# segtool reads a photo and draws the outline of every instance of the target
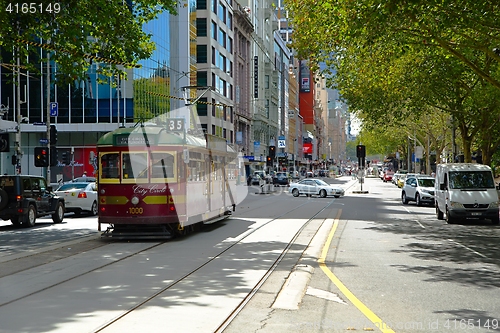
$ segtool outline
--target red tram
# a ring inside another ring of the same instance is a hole
[[[237,154],[225,141],[213,136],[198,137],[183,132],[173,132],[165,126],[142,125],[131,128],[120,128],[101,137],[97,144],[99,166],[98,175],[98,193],[99,199],[98,230],[101,231],[101,224],[109,224],[102,237],[124,238],[129,236],[150,238],[163,237],[168,238],[194,230],[202,223],[211,223],[227,217],[236,208],[235,188],[238,171],[237,166]],[[183,120],[178,118],[178,128],[183,128]]]

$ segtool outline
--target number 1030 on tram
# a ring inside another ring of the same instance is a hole
[[[169,238],[195,230],[202,224],[212,223],[227,217],[234,211],[236,203],[236,185],[238,156],[225,140],[209,135],[199,137],[182,132],[171,131],[168,126],[141,125],[131,128],[120,128],[101,137],[97,144],[98,164],[98,195],[99,199],[98,230],[101,231],[103,223],[108,225],[102,236],[116,238]]]

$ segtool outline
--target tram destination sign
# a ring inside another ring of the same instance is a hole
[[[144,146],[149,145],[149,142],[148,137],[139,133],[135,134],[134,132],[134,134],[130,134],[116,135],[115,138],[115,145],[120,146],[137,146],[139,145]]]

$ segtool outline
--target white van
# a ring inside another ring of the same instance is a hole
[[[472,218],[490,219],[493,224],[499,224],[499,199],[492,172],[490,166],[473,163],[449,163],[447,164],[438,164],[436,170],[435,193],[435,205],[437,218],[440,219],[446,218],[447,223],[454,223],[461,219]]]

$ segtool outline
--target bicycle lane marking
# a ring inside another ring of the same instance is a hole
[[[355,296],[325,264],[326,257],[332,240],[337,228],[342,211],[340,208],[335,218],[334,222],[322,251],[320,258],[318,260],[319,266],[328,277],[337,287],[348,300],[364,315],[379,329],[384,333],[395,333],[388,325]]]

